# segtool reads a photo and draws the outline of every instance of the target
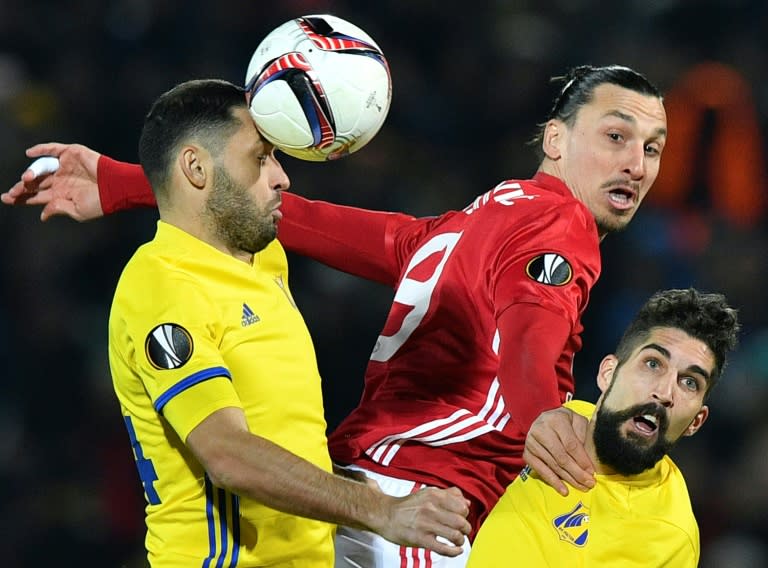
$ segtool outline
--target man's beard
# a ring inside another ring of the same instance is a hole
[[[596,416],[593,438],[598,459],[603,464],[624,475],[634,475],[651,468],[669,452],[675,442],[665,439],[668,426],[668,417],[665,409],[654,403],[647,403],[619,411],[612,411],[601,407]],[[651,441],[630,430],[625,436],[621,432],[622,425],[636,416],[650,413],[658,418],[658,427],[655,440]]]
[[[206,206],[206,214],[213,223],[216,234],[230,249],[243,251],[253,254],[263,249],[276,238],[277,230],[271,210],[260,208],[246,189],[232,178],[222,166],[215,169],[214,180],[214,189],[207,199]]]

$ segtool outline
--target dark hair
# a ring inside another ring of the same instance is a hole
[[[139,160],[157,198],[165,198],[173,161],[178,147],[186,141],[195,140],[215,156],[219,155],[228,140],[242,124],[233,113],[234,108],[247,106],[244,89],[222,80],[207,79],[184,82],[159,96],[153,104],[145,119],[139,143]]]
[[[545,121],[537,125],[538,129],[530,143],[534,146],[540,159],[545,158],[541,147],[545,126],[550,119],[557,119],[562,120],[571,128],[575,122],[576,116],[580,108],[592,101],[595,89],[602,84],[611,84],[634,91],[641,94],[655,97],[662,99],[661,92],[645,76],[634,70],[625,66],[613,65],[597,67],[589,65],[576,66],[568,71],[566,75],[552,78],[551,82],[562,82],[563,86],[556,97],[549,113]]]
[[[643,305],[624,333],[615,352],[620,364],[629,358],[633,350],[650,335],[652,328],[676,328],[701,341],[707,345],[715,357],[715,367],[707,387],[707,394],[712,390],[726,365],[728,352],[734,349],[738,342],[737,336],[740,329],[736,310],[728,306],[726,299],[722,294],[713,294],[701,293],[695,289],[674,289],[657,292]]]

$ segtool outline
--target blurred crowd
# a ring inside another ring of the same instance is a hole
[[[768,65],[768,4],[760,0],[626,0],[615,4],[590,0],[493,0],[473,3],[417,0],[339,1],[153,0],[0,0],[0,187],[9,188],[28,165],[23,149],[39,141],[80,142],[119,159],[134,161],[142,117],[155,97],[177,83],[191,78],[218,77],[241,84],[253,48],[272,28],[297,15],[330,12],[356,23],[372,35],[387,55],[393,75],[393,99],[389,117],[378,136],[356,155],[324,165],[283,158],[294,191],[313,198],[424,216],[462,207],[504,178],[529,177],[538,165],[528,142],[556,94],[548,79],[577,64],[627,64],[644,73],[667,94],[670,136],[658,183],[627,231],[603,242],[604,269],[585,318],[584,350],[576,357],[577,397],[596,400],[594,379],[599,359],[614,348],[620,331],[643,300],[658,288],[695,286],[703,290],[724,292],[740,311],[744,326],[742,343],[710,401],[711,415],[702,431],[672,454],[685,474],[702,534],[702,566],[739,568],[768,566],[768,351],[768,297],[761,287],[768,279],[768,83],[763,79]],[[0,265],[0,358],[6,362],[0,402],[0,537],[4,567],[79,566],[87,559],[102,567],[143,567],[143,497],[109,375],[105,334],[111,298],[120,270],[137,245],[153,237],[157,213],[151,210],[133,211],[80,225],[66,218],[38,223],[39,210],[0,208],[0,227],[5,259]],[[314,337],[324,384],[327,418],[331,430],[358,400],[364,367],[389,305],[390,290],[292,257],[291,287]]]

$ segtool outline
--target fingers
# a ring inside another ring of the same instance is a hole
[[[448,557],[455,557],[459,556],[463,553],[463,549],[462,545],[465,539],[462,534],[462,540],[461,544],[457,545],[447,543],[440,537],[435,537],[434,541],[427,546],[423,546],[422,548],[428,548],[441,555]]]
[[[458,488],[454,487],[446,490],[434,488],[427,488],[423,490],[423,498],[433,506],[425,508],[428,512],[425,519],[425,530],[432,534],[428,537],[435,540],[428,546],[441,553],[450,551],[457,555],[461,553],[461,547],[465,541],[465,536],[471,532],[471,526],[466,517],[469,513],[469,503]]]
[[[63,153],[66,148],[72,145],[53,142],[43,143],[34,145],[26,150],[26,155],[31,158],[37,157],[48,156],[58,157]]]
[[[523,455],[525,461],[539,476],[546,483],[551,486],[559,493],[564,496],[568,495],[568,489],[566,483],[581,491],[588,491],[595,485],[594,470],[589,461],[590,466],[585,467],[579,464],[567,450],[562,450],[565,446],[561,445],[560,450],[552,451],[551,445],[544,445],[534,438],[530,438],[526,443],[526,448]]]
[[[71,200],[58,198],[60,199],[52,199],[46,204],[41,213],[40,219],[44,222],[54,216],[67,216],[79,222],[83,222],[85,219]],[[44,201],[40,201],[40,204],[47,203]],[[31,201],[27,203],[32,204]]]
[[[543,480],[563,495],[567,495],[568,491],[563,481],[582,491],[586,491],[594,487],[594,466],[584,446],[587,429],[587,419],[565,408],[560,408],[543,413],[532,425],[526,440],[526,445],[523,458],[540,476]]]
[[[552,487],[560,494],[564,496],[568,496],[568,489],[561,479],[561,475],[568,473],[558,467],[556,458],[549,453],[545,446],[541,445],[537,440],[529,436],[526,442],[526,446],[523,455],[524,460],[532,469],[536,471],[543,481]],[[550,463],[555,464],[557,471],[549,466]],[[539,456],[546,456],[546,460],[545,458]]]
[[[25,173],[30,172],[32,173],[34,177],[55,173],[59,168],[59,159],[52,156],[43,156],[34,160]]]
[[[469,504],[458,488],[446,489],[432,488],[423,489],[405,497],[395,498],[395,507],[382,535],[391,540],[405,546],[429,549],[445,556],[454,557],[462,554],[467,535],[471,532],[471,527],[466,517],[469,512]]]

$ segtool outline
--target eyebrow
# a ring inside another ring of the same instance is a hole
[[[604,117],[613,116],[622,120],[630,123],[636,125],[637,122],[634,116],[625,113],[618,110],[612,110],[604,113]],[[655,131],[655,135],[658,137],[664,136],[665,138],[667,135],[667,129],[659,127]]]
[[[640,352],[647,349],[651,349],[656,351],[663,355],[668,361],[671,357],[671,354],[669,350],[655,343],[651,343],[644,346],[640,349]],[[689,366],[686,370],[689,372],[701,375],[708,383],[711,378],[710,373],[698,365],[693,364]]]

